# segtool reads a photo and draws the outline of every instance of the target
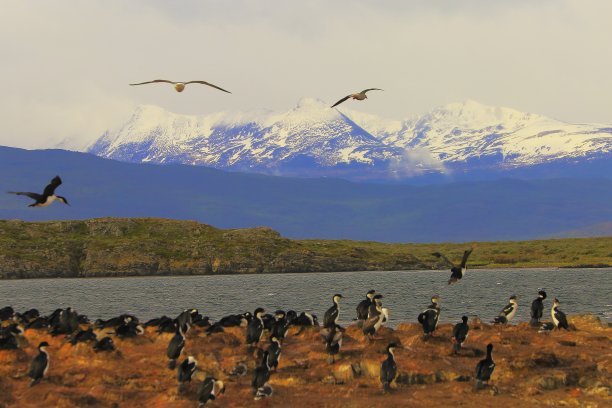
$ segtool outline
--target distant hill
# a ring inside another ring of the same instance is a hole
[[[598,237],[608,237],[612,236],[612,222],[604,222],[592,225],[584,227],[566,231],[562,231],[551,236],[550,238],[575,238]]]
[[[270,227],[291,238],[355,239],[388,242],[453,242],[533,239],[612,220],[612,179],[552,179],[526,181],[507,179],[422,186],[373,184],[323,178],[305,179],[225,172],[200,166],[133,164],[104,159],[89,154],[54,150],[31,151],[0,147],[0,191],[18,190],[41,191],[54,175],[60,174],[65,182],[57,191],[70,200],[71,207],[57,203],[44,209],[28,208],[29,198],[0,193],[0,219],[59,220],[111,217],[154,217],[198,221],[221,228]]]
[[[290,240],[267,228],[222,230],[196,222],[159,219],[127,219],[106,218],[80,221],[56,221],[33,223],[0,220],[0,278],[86,277],[150,275],[252,274],[263,273],[360,271],[369,270],[449,269],[449,265],[432,253],[440,251],[452,259],[459,260],[468,244],[391,244],[342,240]],[[612,237],[602,238],[477,243],[476,248],[469,261],[470,268],[611,266],[612,262]]]
[[[487,106],[471,100],[439,107],[422,116],[403,120],[391,120],[350,110],[344,104],[337,110],[316,99],[302,98],[296,107],[286,112],[243,113],[239,112],[222,112],[201,116],[175,114],[154,106],[139,106],[128,121],[108,131],[89,147],[89,152],[104,157],[128,162],[145,163],[202,165],[219,169],[289,176],[325,176],[357,180],[423,183],[489,179],[503,177],[522,177],[533,178],[612,174],[612,125],[590,124],[568,124],[539,115],[502,107]]]

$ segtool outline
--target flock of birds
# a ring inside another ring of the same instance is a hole
[[[250,351],[259,350],[258,364],[254,371],[251,384],[254,398],[259,399],[272,396],[273,390],[269,383],[271,373],[277,370],[282,350],[282,343],[291,326],[306,327],[319,326],[317,315],[279,310],[272,314],[266,314],[264,308],[257,308],[254,312],[226,316],[214,323],[194,309],[186,310],[174,319],[166,316],[148,321],[143,326],[135,316],[123,315],[107,320],[98,320],[92,325],[86,316],[78,314],[70,308],[58,309],[48,316],[42,316],[35,308],[18,314],[10,307],[0,308],[0,349],[18,349],[20,343],[19,339],[27,329],[48,330],[51,335],[65,335],[73,345],[82,342],[92,342],[95,352],[107,352],[116,350],[112,337],[106,336],[99,340],[92,329],[113,329],[116,337],[129,338],[144,334],[144,326],[155,326],[158,332],[175,333],[167,346],[168,369],[176,370],[180,391],[185,383],[190,382],[198,364],[194,356],[188,356],[177,366],[186,345],[186,333],[194,326],[205,327],[208,335],[223,332],[226,327],[239,326],[246,327],[245,341]],[[371,289],[356,307],[357,323],[367,340],[376,340],[375,335],[389,318],[389,310],[382,306],[383,295]],[[341,294],[335,294],[332,299],[333,304],[325,313],[320,333],[330,365],[334,363],[337,355],[341,352],[344,329],[339,323]],[[55,176],[45,188],[42,194],[30,192],[8,192],[17,195],[27,196],[35,201],[29,207],[45,207],[56,201],[69,205],[65,197],[55,195],[55,191],[62,183],[61,177]],[[432,296],[430,305],[418,315],[418,322],[422,325],[424,340],[433,336],[437,327],[441,310],[439,296]],[[393,342],[386,346],[387,357],[380,366],[380,381],[384,392],[388,392],[398,373],[394,351],[403,346]],[[49,367],[50,358],[48,342],[44,341],[37,346],[39,352],[32,362],[28,373],[32,386],[40,382],[45,376]],[[479,389],[487,385],[495,368],[495,363],[492,356],[493,344],[487,344],[485,358],[477,363],[475,370],[475,388]],[[208,375],[198,388],[198,401],[202,405],[224,393],[226,385],[220,380]],[[437,251],[433,255],[444,260],[451,268],[451,274],[448,284],[456,283],[464,277],[468,259],[474,248],[465,251],[459,266]],[[549,331],[553,329],[569,329],[566,316],[559,308],[559,301],[555,298],[551,311],[552,323],[544,323],[539,331]],[[462,321],[454,326],[452,333],[453,352],[458,354],[469,334],[468,316],[463,316]],[[492,321],[496,324],[506,324],[512,320],[518,308],[517,297],[512,295],[508,303]],[[531,306],[531,325],[539,328],[547,293],[541,290]],[[158,79],[130,85],[161,83],[172,84],[177,92],[182,92],[188,84],[203,84],[228,93],[225,89],[205,81],[178,82]],[[335,103],[332,108],[350,99],[362,101],[367,98],[366,92],[382,89],[370,88],[346,96]],[[229,375],[242,376],[247,374],[247,364],[239,363]],[[269,345],[266,350],[258,349],[266,331],[269,335]],[[88,329],[81,329],[82,325],[89,325]]]
[[[341,293],[332,296],[332,306],[324,313],[322,327],[316,315],[304,312],[278,310],[273,314],[267,314],[263,308],[240,314],[226,316],[215,322],[200,314],[197,309],[184,310],[175,318],[164,316],[150,320],[142,325],[136,316],[126,314],[106,320],[97,319],[92,325],[87,316],[79,314],[70,308],[56,310],[48,316],[41,316],[38,310],[32,309],[22,313],[16,313],[11,306],[0,309],[0,349],[14,350],[20,348],[20,339],[27,330],[47,330],[51,336],[64,335],[72,345],[82,342],[92,342],[94,352],[108,352],[116,350],[112,337],[106,336],[99,339],[94,330],[112,330],[112,334],[123,339],[136,337],[145,334],[145,327],[156,327],[158,333],[174,333],[166,349],[169,369],[177,371],[178,389],[182,391],[185,384],[190,382],[199,364],[193,356],[187,356],[178,364],[184,353],[187,341],[186,334],[193,327],[203,327],[207,336],[222,332],[228,327],[244,327],[247,350],[258,362],[252,376],[251,386],[255,401],[273,395],[273,389],[269,382],[272,373],[277,371],[282,351],[282,344],[290,327],[299,327],[301,332],[309,327],[320,327],[319,333],[330,364],[335,363],[337,355],[341,353],[343,337],[346,329],[339,324]],[[389,317],[389,310],[382,305],[383,295],[371,289],[356,307],[356,323],[368,341],[377,340],[376,334]],[[559,301],[555,298],[551,310],[552,323],[540,323],[544,309],[543,302],[548,295],[541,289],[531,306],[531,325],[545,332],[554,329],[569,329],[566,316],[559,308]],[[395,350],[403,347],[400,343],[390,342],[386,347],[387,356],[380,366],[380,380],[383,392],[388,392],[398,373]],[[433,336],[437,328],[441,310],[439,296],[432,296],[430,305],[416,317],[422,327],[424,341]],[[46,375],[50,364],[49,343],[43,340],[38,347],[38,354],[31,363],[28,375],[31,379],[31,386],[38,384]],[[487,344],[486,357],[476,364],[474,389],[478,390],[487,386],[495,367],[493,356],[493,344]],[[224,381],[208,375],[198,387],[197,396],[200,406],[218,397],[226,391]],[[462,321],[453,326],[451,342],[453,354],[458,354],[468,337],[469,330],[468,317],[463,315]],[[508,304],[491,323],[505,325],[512,320],[518,308],[517,297],[511,296]],[[452,266],[450,284],[462,279],[466,271],[467,260],[473,249],[466,250],[460,266]],[[242,361],[230,372],[229,376],[246,376],[248,371],[247,365]],[[260,348],[266,338],[270,341],[267,349]]]

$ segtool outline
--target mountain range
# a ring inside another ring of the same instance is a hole
[[[127,163],[101,158],[90,154],[60,150],[28,150],[0,147],[0,191],[27,191],[40,192],[53,176],[60,174],[64,182],[56,192],[67,198],[72,206],[57,203],[45,208],[29,208],[30,198],[0,193],[0,218],[36,221],[84,219],[106,217],[150,217],[197,221],[221,228],[271,227],[286,237],[373,240],[385,242],[455,242],[529,239],[556,236],[565,231],[573,231],[612,220],[612,178],[566,178],[534,180],[502,179],[488,181],[458,182],[420,186],[401,184],[354,182],[339,179],[283,177],[222,171],[201,166],[171,164],[163,165]],[[19,239],[32,239],[26,234]]]
[[[612,125],[582,124],[569,124],[538,115],[507,108],[487,106],[471,100],[445,105],[421,116],[402,120],[393,120],[345,109],[331,109],[323,102],[310,98],[302,98],[294,109],[280,113],[270,112],[248,113],[224,112],[201,116],[175,114],[154,106],[139,106],[125,124],[106,132],[87,149],[89,153],[126,162],[201,165],[225,170],[305,177],[328,176],[359,180],[400,181],[429,181],[475,180],[517,176],[529,178],[602,175],[612,169]]]

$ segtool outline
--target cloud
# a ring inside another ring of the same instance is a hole
[[[403,179],[421,175],[425,173],[432,172],[445,174],[449,174],[450,170],[445,167],[443,162],[439,158],[434,156],[430,151],[424,148],[411,148],[404,150],[403,154],[399,157],[394,158],[390,161],[389,168],[390,173],[397,179]]]
[[[368,87],[383,87],[385,93],[358,108],[385,117],[403,118],[451,102],[470,99],[550,116],[568,122],[612,122],[612,54],[607,52],[612,34],[612,2],[607,0],[515,1],[467,0],[370,2],[365,0],[261,1],[151,1],[87,0],[68,2],[23,0],[3,3],[0,19],[0,84],[4,97],[0,99],[0,144],[29,147],[47,147],[67,138],[77,144],[89,142],[128,117],[136,105],[153,104],[177,113],[204,114],[221,111],[287,110],[302,96],[312,96],[331,102],[352,91]],[[181,95],[162,85],[129,88],[128,83],[157,78],[208,80],[232,91],[232,96],[201,88],[189,88]]]

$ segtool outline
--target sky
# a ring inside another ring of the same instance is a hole
[[[437,0],[399,0],[377,1],[355,0],[219,0],[147,1],[99,0],[59,1],[0,0],[0,86],[4,94],[0,101],[0,145],[29,148],[44,148],[56,146],[82,147],[128,119],[137,105],[152,104],[176,113],[205,114],[221,111],[289,110],[303,97],[314,97],[331,103],[348,94],[371,86],[385,89],[361,103],[354,102],[349,108],[394,119],[411,117],[448,103],[471,99],[490,105],[510,107],[572,123],[612,123],[612,1],[606,0]],[[131,87],[127,84],[160,78],[175,80],[205,80],[232,91],[231,95],[194,84],[179,94],[166,85]]]

